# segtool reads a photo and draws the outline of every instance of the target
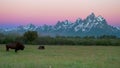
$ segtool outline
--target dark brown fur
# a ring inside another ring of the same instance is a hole
[[[42,49],[42,50],[46,48],[43,46],[39,46],[38,49]]]
[[[21,43],[19,42],[16,42],[12,43],[6,44],[6,51],[9,51],[9,49],[15,49],[15,53],[16,52],[19,50],[24,50],[25,46]]]

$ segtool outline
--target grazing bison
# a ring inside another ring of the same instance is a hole
[[[23,44],[19,42],[16,42],[12,43],[6,44],[6,51],[9,51],[9,47],[11,49],[15,49],[15,53],[16,52],[19,50],[24,50],[24,48],[25,48]]]
[[[39,46],[38,49],[42,49],[42,50],[46,48],[43,46]]]

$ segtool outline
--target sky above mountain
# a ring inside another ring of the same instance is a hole
[[[56,24],[58,20],[63,21],[67,19],[68,20],[74,22],[77,18],[81,18],[83,19],[87,17],[92,12],[94,12],[96,16],[100,15],[104,17],[107,20],[108,24],[115,26],[120,26],[120,0],[0,0],[0,25],[4,27],[4,25],[9,26],[21,25],[25,25],[31,23],[32,23],[36,25],[41,25],[46,24],[51,25]]]

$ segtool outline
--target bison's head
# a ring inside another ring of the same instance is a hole
[[[25,47],[23,46],[22,45],[21,50],[24,50]]]
[[[20,50],[24,50],[25,46],[21,43],[17,42],[17,46]]]

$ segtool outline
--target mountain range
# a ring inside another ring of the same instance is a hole
[[[96,16],[94,15],[96,14],[92,13],[84,19],[79,18],[74,22],[73,23],[67,20],[63,21],[59,21],[54,25],[50,25],[36,26],[32,24],[29,24],[25,26],[21,26],[23,25],[17,27],[6,29],[0,28],[0,32],[3,33],[7,34],[12,33],[17,33],[22,34],[27,31],[31,30],[33,31],[37,31],[40,35],[44,35],[57,36],[55,35],[64,36],[82,36],[80,37],[87,36],[95,36],[108,35],[112,35],[120,37],[120,27],[114,27],[108,24],[106,20],[107,19],[105,19],[101,16]]]

